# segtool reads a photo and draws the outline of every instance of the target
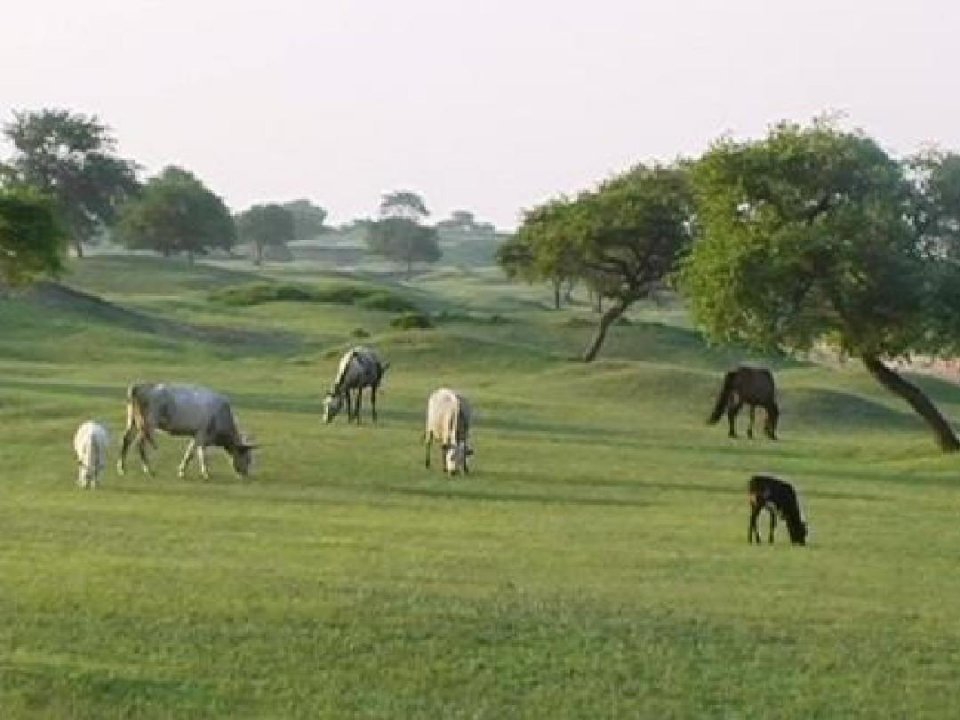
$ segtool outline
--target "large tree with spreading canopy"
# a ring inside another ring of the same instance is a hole
[[[712,340],[741,344],[766,351],[806,351],[821,343],[833,346],[846,356],[858,358],[875,379],[906,402],[928,423],[944,451],[960,449],[952,428],[921,389],[904,379],[888,362],[915,353],[934,353],[954,347],[957,332],[955,299],[960,278],[949,253],[956,252],[955,226],[960,202],[951,205],[931,189],[950,184],[940,181],[946,169],[942,158],[922,163],[895,160],[864,133],[844,131],[829,119],[820,119],[807,126],[779,123],[762,140],[741,142],[726,138],[715,143],[696,165],[693,174],[701,235],[680,271],[680,287],[689,299],[694,318]]]

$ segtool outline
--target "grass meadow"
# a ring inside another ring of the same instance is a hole
[[[598,363],[571,362],[590,335],[588,306],[550,312],[546,289],[506,285],[492,269],[434,271],[413,284],[347,278],[281,266],[260,270],[144,258],[100,256],[73,263],[65,284],[109,301],[111,306],[72,304],[36,294],[0,300],[0,713],[7,718],[950,718],[960,706],[960,475],[957,457],[941,455],[920,421],[858,368],[771,359],[781,391],[781,441],[728,439],[724,427],[704,424],[726,367],[748,355],[705,346],[675,307],[642,307],[614,329]],[[124,387],[133,380],[190,381],[229,393],[242,426],[262,444],[252,481],[237,480],[221,452],[210,450],[211,482],[175,476],[184,441],[161,436],[151,479],[142,476],[134,456],[124,478],[113,470],[124,416]],[[389,326],[394,313],[345,303],[273,302],[245,306],[220,302],[216,291],[265,279],[324,288],[347,282],[371,284],[449,319],[431,330],[398,331]],[[424,468],[421,438],[425,397],[443,383],[462,390],[475,404],[473,473],[454,481]],[[380,424],[322,424],[319,408],[341,352],[362,337],[392,363],[380,397]],[[775,545],[748,546],[746,480],[757,470],[782,474],[798,485],[812,531],[809,547],[791,547],[782,526]],[[77,424],[90,417],[102,419],[113,435],[111,465],[100,491],[79,491],[70,441]],[[915,377],[949,417],[960,418],[960,388],[946,381]]]

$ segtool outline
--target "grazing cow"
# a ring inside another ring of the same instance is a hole
[[[325,423],[330,423],[341,410],[345,401],[347,408],[347,418],[360,424],[360,413],[363,388],[370,387],[371,410],[373,422],[377,422],[376,401],[377,390],[390,363],[381,363],[375,352],[366,347],[358,346],[346,352],[341,358],[336,376],[324,400],[324,411],[323,418]],[[352,403],[351,391],[356,391],[355,403]]]
[[[80,425],[74,436],[74,447],[79,468],[77,483],[79,487],[86,489],[100,487],[100,478],[106,465],[107,455],[109,444],[109,434],[104,426],[92,420],[88,420]]]
[[[708,424],[715,424],[726,409],[729,425],[729,437],[736,437],[735,418],[744,403],[750,405],[750,420],[747,432],[748,438],[752,438],[756,405],[765,408],[766,415],[764,431],[771,439],[776,440],[776,430],[779,414],[779,409],[775,399],[776,392],[773,374],[767,369],[742,365],[726,373],[715,407],[708,419]]]
[[[157,447],[152,431],[159,429],[173,436],[192,437],[177,471],[182,478],[193,455],[197,454],[203,479],[209,479],[204,449],[209,446],[221,447],[230,455],[234,471],[240,476],[247,476],[251,467],[253,446],[239,431],[227,397],[206,388],[192,385],[143,383],[130,385],[127,392],[127,423],[117,467],[120,474],[124,474],[126,454],[134,436],[138,436],[137,446],[145,473],[152,474],[146,454],[145,442]]]
[[[748,543],[761,542],[757,525],[757,521],[761,511],[766,508],[770,516],[769,536],[768,542],[773,543],[777,514],[786,522],[792,544],[805,545],[808,530],[793,486],[782,480],[768,475],[755,475],[748,481],[748,496],[750,507],[750,513],[748,529]]]
[[[467,458],[474,453],[468,444],[471,421],[471,407],[467,400],[461,395],[447,388],[440,388],[429,395],[424,440],[426,448],[425,467],[430,468],[431,445],[434,438],[440,441],[444,460],[444,470],[453,476],[462,470],[465,474],[469,473]]]

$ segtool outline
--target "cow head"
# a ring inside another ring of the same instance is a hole
[[[323,401],[323,419],[325,423],[330,423],[342,409],[343,403],[343,399],[342,395],[337,395],[333,393],[327,393]]]
[[[250,439],[244,436],[239,444],[231,451],[232,465],[235,472],[238,476],[245,477],[249,475],[253,464],[253,451],[257,446],[251,443]]]
[[[466,445],[466,443],[461,442],[454,444],[444,444],[442,448],[444,456],[445,471],[451,475],[455,475],[462,471],[467,471],[467,457],[473,455],[473,449]]]

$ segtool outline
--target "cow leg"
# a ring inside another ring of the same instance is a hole
[[[119,475],[124,475],[125,471],[125,463],[127,452],[136,432],[136,428],[132,425],[128,424],[123,436],[120,453],[117,463],[117,471]]]
[[[757,522],[762,506],[751,501],[751,510],[748,527],[748,543],[753,543],[755,538],[757,544],[760,544],[760,538],[757,526]]]
[[[362,395],[363,391],[362,387],[357,389],[356,399],[355,414],[355,421],[357,425],[361,424],[361,417]]]
[[[428,432],[425,435],[425,439],[424,441],[426,450],[425,457],[425,466],[428,470],[431,465],[431,452],[432,440],[433,438],[432,433]]]
[[[201,474],[204,480],[209,480],[210,478],[206,462],[206,449],[204,444],[198,442],[197,449],[197,456]]]
[[[753,439],[753,432],[755,420],[755,412],[756,406],[751,404],[749,411],[749,423],[747,431],[747,435],[749,439]]]
[[[141,432],[138,439],[137,447],[141,462],[142,469],[145,474],[152,476],[153,474],[152,469],[150,468],[146,450],[146,438],[142,432]]]
[[[768,541],[771,545],[774,541],[774,531],[776,523],[776,512],[768,507],[768,511],[770,516],[769,535]]]
[[[727,412],[729,427],[728,437],[735,438],[737,437],[735,429],[735,419],[742,406],[743,402],[737,402],[730,405]]]
[[[377,423],[376,400],[377,386],[375,385],[371,387],[370,395],[372,420],[375,425]]]
[[[186,470],[196,451],[198,446],[197,438],[193,438],[188,444],[184,455],[178,468],[178,475],[181,479],[185,477]]]

